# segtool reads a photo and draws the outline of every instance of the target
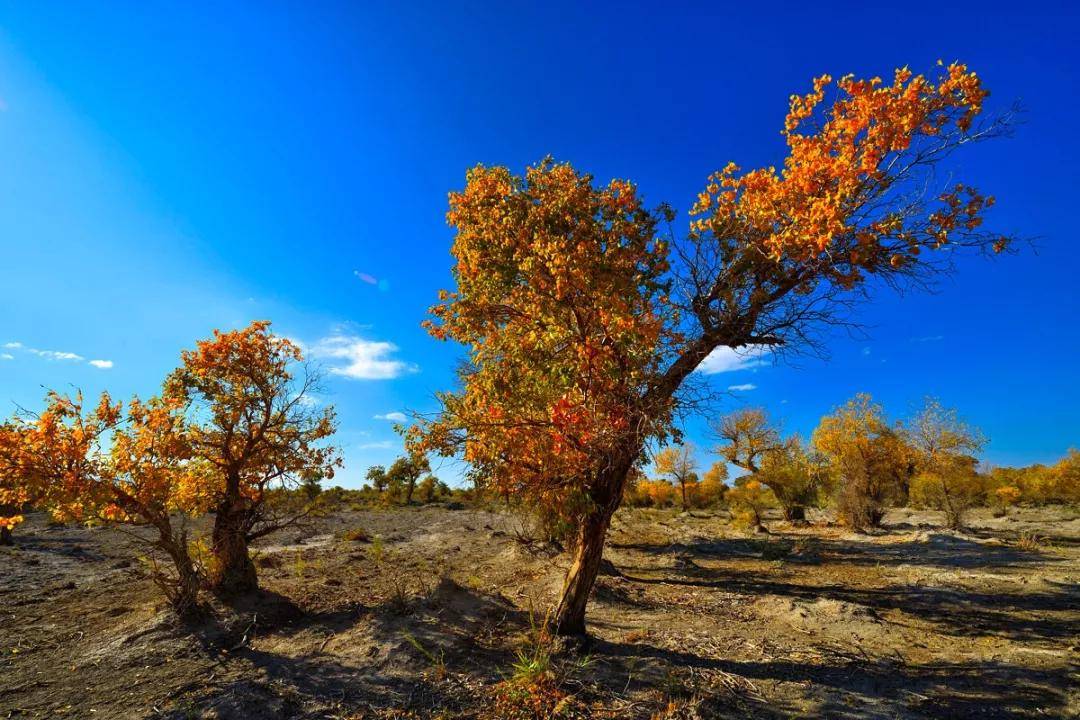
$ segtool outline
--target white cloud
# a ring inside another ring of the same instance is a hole
[[[404,413],[398,412],[391,412],[384,414],[378,414],[374,416],[374,419],[379,420],[383,420],[401,423],[407,422],[408,418]]]
[[[861,352],[863,356],[868,356],[870,355],[872,351],[870,347],[864,347]]]
[[[742,384],[732,385],[728,387],[728,391],[750,391],[756,389],[757,387],[755,384],[749,383]]]
[[[0,354],[0,360],[13,360],[14,356],[9,353],[4,353]]]
[[[418,372],[418,368],[413,364],[389,357],[398,350],[397,346],[389,342],[368,340],[355,336],[339,334],[322,339],[309,349],[313,358],[342,361],[342,364],[332,365],[328,368],[330,373],[354,379],[374,380],[379,379],[392,379],[408,373]]]
[[[920,342],[918,343],[933,342],[940,341],[944,339],[944,335],[932,335],[928,336],[910,338],[912,342]]]
[[[364,450],[379,449],[391,449],[396,446],[393,441],[385,440],[383,441],[371,442],[358,445],[358,449]]]
[[[714,374],[755,368],[767,364],[767,360],[763,357],[768,351],[768,347],[761,345],[753,345],[736,349],[725,346],[717,347],[701,362],[695,371],[705,374]]]
[[[84,357],[76,353],[67,351],[46,350],[25,346],[20,342],[14,341],[3,344],[4,348],[27,353],[49,360],[75,362],[80,363],[85,361]],[[105,369],[113,367],[113,360],[92,360],[88,364],[98,368]],[[3,359],[11,360],[15,357],[10,353],[3,353]]]
[[[52,360],[77,361],[81,361],[85,358],[77,354],[71,352],[47,350],[40,350],[32,348],[27,348],[28,351],[41,357]]]

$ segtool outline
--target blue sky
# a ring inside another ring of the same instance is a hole
[[[893,415],[905,415],[929,393],[956,407],[992,439],[985,457],[1000,465],[1052,460],[1080,442],[1080,279],[1075,240],[1079,52],[1077,9],[1061,4],[978,5],[764,4],[611,4],[290,3],[230,4],[212,11],[181,3],[34,3],[0,4],[0,346],[0,382],[0,403],[36,407],[44,387],[150,394],[194,339],[262,317],[319,352],[330,371],[324,395],[339,408],[347,466],[340,481],[356,486],[369,464],[391,462],[401,445],[384,416],[409,409],[431,411],[434,391],[449,386],[458,348],[431,340],[419,326],[438,289],[449,284],[451,232],[443,222],[447,195],[475,162],[522,168],[550,153],[598,176],[632,178],[648,199],[686,209],[710,172],[733,160],[745,167],[780,163],[783,147],[779,131],[790,93],[803,92],[814,74],[886,74],[899,65],[930,71],[938,58],[967,61],[991,88],[990,109],[1021,101],[1027,113],[1014,138],[963,152],[948,169],[1000,199],[989,221],[995,228],[1036,238],[1035,249],[989,262],[971,258],[932,295],[879,293],[859,314],[868,336],[831,338],[829,357],[713,374],[716,387],[755,385],[736,393],[727,405],[764,404],[792,431],[809,432],[823,413],[858,391],[870,391]],[[702,422],[687,427],[710,462]]]

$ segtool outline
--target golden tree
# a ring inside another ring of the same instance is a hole
[[[860,393],[829,415],[822,418],[812,437],[813,446],[828,459],[838,477],[836,501],[839,519],[849,526],[862,529],[879,525],[888,507],[906,499],[909,481],[916,469],[914,453],[907,442],[902,427],[888,423],[881,406],[875,403],[869,394]]]
[[[340,465],[337,449],[325,442],[336,430],[333,407],[317,408],[309,401],[318,376],[303,362],[302,352],[292,341],[272,334],[269,321],[256,321],[240,331],[214,332],[213,338],[198,342],[195,349],[182,352],[182,364],[165,381],[165,398],[186,408],[193,457],[208,470],[214,521],[211,550],[210,586],[219,592],[234,593],[257,588],[257,574],[248,549],[249,543],[296,522],[305,512],[282,512],[267,500],[274,489],[299,486],[303,477],[316,473],[329,480]]]
[[[983,497],[984,487],[976,472],[974,455],[982,449],[986,441],[980,432],[962,421],[955,410],[943,407],[939,401],[928,397],[923,408],[907,423],[906,434],[915,452],[918,474],[912,481],[912,497],[915,501],[944,512],[947,526],[956,530],[962,526],[965,513]]]
[[[418,451],[460,452],[483,483],[565,514],[577,529],[574,554],[553,620],[557,633],[584,633],[586,604],[597,574],[610,518],[620,504],[628,477],[648,444],[671,437],[673,413],[686,401],[686,378],[717,348],[795,347],[806,342],[817,326],[834,321],[872,276],[894,285],[924,280],[928,274],[945,268],[956,253],[934,253],[943,248],[1004,249],[1009,241],[980,227],[992,200],[967,185],[955,185],[932,197],[925,196],[933,168],[960,146],[1002,134],[1005,122],[976,123],[987,94],[974,72],[953,63],[935,81],[901,68],[890,83],[845,77],[836,82],[836,101],[826,105],[827,75],[817,79],[810,94],[793,97],[783,131],[789,150],[782,167],[741,172],[733,163],[711,177],[692,210],[694,219],[684,240],[657,238],[658,223],[674,218],[669,207],[647,210],[632,183],[618,180],[601,187],[568,165],[545,160],[518,177],[505,168],[478,166],[468,172],[464,189],[451,194],[448,222],[457,231],[453,246],[455,291],[443,293],[428,327],[435,337],[464,343],[469,354],[459,390],[442,394],[442,413],[411,428],[408,441]]]
[[[203,466],[193,460],[181,405],[158,398],[142,401],[135,397],[125,409],[104,393],[96,407],[85,409],[81,395],[68,396],[50,392],[41,415],[17,417],[4,426],[0,462],[0,473],[31,489],[35,503],[49,509],[57,519],[149,527],[156,532],[145,540],[155,552],[165,554],[172,566],[171,573],[160,569],[152,553],[152,577],[179,611],[186,612],[195,606],[200,584],[198,568],[189,553],[186,517],[205,511],[209,497]]]
[[[827,479],[827,472],[811,450],[806,449],[798,437],[782,439],[779,429],[772,424],[765,410],[761,408],[747,408],[726,415],[713,425],[714,436],[725,444],[717,449],[729,462],[750,472],[756,479],[772,490],[783,511],[785,519],[792,522],[805,521],[805,508],[815,502]]]
[[[144,402],[135,397],[125,409],[104,394],[95,409],[85,410],[81,397],[49,393],[45,410],[36,417],[17,417],[0,428],[0,476],[12,479],[25,495],[60,518],[152,527],[158,532],[151,544],[169,558],[176,572],[171,575],[155,571],[155,579],[181,610],[193,605],[201,580],[199,571],[189,554],[184,516],[215,512],[209,584],[219,590],[251,589],[257,582],[247,543],[296,521],[307,509],[284,514],[267,502],[271,490],[301,484],[302,478],[315,474],[329,479],[339,462],[335,449],[322,442],[334,432],[333,408],[313,409],[305,398],[315,379],[310,373],[295,381],[292,366],[303,360],[299,350],[289,341],[271,335],[268,322],[256,322],[244,330],[220,333],[183,354],[183,365],[167,378],[163,395]]]
[[[692,444],[681,444],[666,447],[660,450],[654,458],[655,469],[659,475],[670,477],[674,484],[679,488],[682,506],[684,511],[689,509],[688,486],[697,484],[696,470],[697,466],[693,456],[694,450]]]

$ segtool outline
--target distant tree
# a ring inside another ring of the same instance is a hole
[[[425,473],[431,472],[428,460],[421,456],[407,456],[398,458],[386,472],[386,477],[390,487],[396,488],[396,494],[404,505],[411,504],[417,481]]]
[[[683,511],[689,510],[688,486],[696,483],[696,462],[693,456],[695,448],[689,443],[665,447],[657,453],[654,462],[657,473],[670,478],[679,489]]]
[[[731,507],[737,511],[736,520],[750,527],[756,531],[764,531],[764,511],[773,504],[774,500],[771,492],[764,484],[750,476],[745,476],[737,479],[733,488],[727,492],[726,496]]]
[[[723,500],[725,494],[728,489],[726,483],[730,473],[725,462],[716,462],[707,470],[701,480],[700,495],[703,506],[709,506],[714,505]]]
[[[813,435],[812,445],[830,461],[838,480],[836,503],[840,520],[851,527],[862,528],[879,526],[888,506],[906,498],[907,486],[915,470],[914,454],[900,427],[888,424],[880,405],[874,403],[869,394],[859,394],[829,415],[823,417]]]
[[[433,475],[429,474],[422,479],[417,488],[421,502],[426,503],[430,503],[441,497],[449,494],[449,490],[448,486]]]
[[[928,197],[936,166],[956,149],[1007,132],[1007,118],[976,124],[987,92],[965,65],[951,64],[934,80],[899,68],[890,83],[842,77],[826,103],[831,77],[817,77],[809,94],[792,97],[783,130],[788,152],[781,166],[742,172],[732,163],[710,177],[692,210],[693,220],[683,240],[658,232],[675,217],[669,206],[648,210],[632,184],[621,179],[597,188],[591,176],[547,159],[516,177],[507,168],[477,166],[468,172],[464,190],[450,194],[449,224],[457,231],[453,244],[455,291],[442,293],[429,327],[434,336],[466,344],[471,362],[458,391],[440,395],[442,413],[414,427],[407,436],[413,450],[460,454],[500,496],[511,494],[564,515],[577,534],[574,553],[551,625],[561,635],[581,634],[611,519],[622,500],[628,477],[646,447],[672,439],[676,414],[691,402],[685,383],[713,350],[800,346],[862,296],[868,276],[890,285],[916,285],[947,266],[960,248],[1003,250],[1010,240],[980,228],[992,200],[969,186],[954,185]]]
[[[947,527],[955,529],[962,527],[965,513],[983,498],[983,484],[975,469],[976,461],[972,456],[981,450],[986,441],[980,432],[960,419],[956,410],[943,407],[938,400],[928,397],[922,410],[909,421],[906,434],[915,452],[915,460],[919,473],[913,482],[912,493],[918,503],[944,511]]]
[[[1021,491],[1018,487],[1011,485],[1004,485],[996,488],[993,492],[993,497],[1002,517],[1008,513],[1009,509],[1018,503],[1022,495]]]
[[[758,473],[763,458],[769,454],[781,450],[783,445],[779,430],[771,423],[765,410],[761,408],[747,408],[726,415],[713,425],[713,435],[723,443],[717,450],[729,463],[753,473]]]
[[[314,501],[323,491],[321,484],[323,477],[321,473],[316,471],[307,473],[301,477],[301,490],[308,501]]]
[[[376,492],[381,494],[387,489],[389,482],[385,468],[380,465],[374,465],[369,468],[366,474],[366,479],[369,481]]]

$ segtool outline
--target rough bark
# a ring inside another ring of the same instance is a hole
[[[587,604],[600,567],[606,535],[611,516],[606,510],[599,510],[587,516],[580,525],[574,551],[574,559],[565,579],[561,598],[552,622],[555,633],[561,636],[580,636],[585,634],[585,616]]]
[[[257,589],[258,585],[256,570],[249,554],[247,533],[244,520],[245,510],[241,501],[226,498],[217,510],[212,536],[212,550],[214,565],[210,573],[210,587],[222,595],[233,595],[247,592]]]
[[[804,522],[806,519],[805,508],[800,505],[793,505],[783,507],[784,518],[789,522]]]

